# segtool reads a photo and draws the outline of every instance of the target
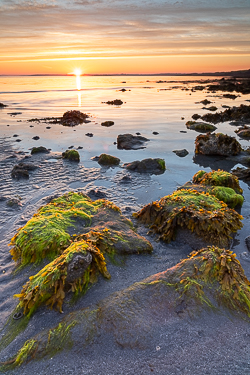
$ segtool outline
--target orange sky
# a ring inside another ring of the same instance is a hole
[[[0,0],[0,74],[66,74],[80,67],[84,74],[155,73],[167,72],[172,73],[208,72],[250,69],[250,0],[205,0],[185,0],[185,2],[169,0],[143,0],[139,2],[134,0],[7,0]]]

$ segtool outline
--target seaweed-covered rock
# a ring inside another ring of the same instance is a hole
[[[158,158],[152,159],[154,158],[147,158],[149,159],[144,159],[141,161],[134,161],[130,163],[126,163],[122,166],[129,170],[135,171],[141,173],[145,173],[160,174],[165,172],[166,168],[164,159]]]
[[[239,142],[233,137],[220,133],[214,133],[212,134],[200,135],[196,137],[195,144],[195,154],[214,155],[229,156],[233,155],[233,156],[237,155],[242,151],[241,146]]]
[[[131,134],[122,134],[117,136],[117,148],[120,149],[124,149],[128,150],[133,149],[138,149],[145,148],[145,142],[149,141],[149,139],[139,135],[135,136]]]
[[[63,159],[67,159],[71,161],[74,161],[79,162],[80,160],[80,156],[78,151],[73,149],[70,149],[66,150],[66,151],[62,153],[62,157]]]
[[[160,239],[169,242],[175,239],[177,230],[183,228],[187,229],[206,241],[207,243],[222,246],[229,246],[232,232],[235,232],[242,227],[242,216],[232,209],[228,208],[226,204],[208,193],[204,193],[193,190],[189,190],[181,189],[170,195],[164,197],[157,201],[145,206],[138,212],[133,215],[142,222],[150,227],[150,231],[156,233]]]
[[[208,113],[202,116],[202,120],[216,124],[220,122],[231,121],[233,121],[250,122],[250,106],[242,104],[238,107],[233,107],[229,108],[222,112],[211,114],[213,113]]]
[[[250,137],[250,127],[246,125],[244,126],[243,126],[235,130],[235,132],[238,136],[242,138],[249,139]]]
[[[31,150],[31,154],[34,155],[32,154],[43,153],[49,153],[50,151],[46,148],[44,146],[40,146],[38,147],[33,147]]]
[[[62,125],[67,126],[75,126],[80,124],[86,121],[86,120],[89,116],[88,115],[77,110],[72,110],[64,113],[61,119],[61,121]]]
[[[199,119],[200,117],[201,119],[201,115],[197,114],[193,114],[195,115],[192,115],[192,117],[195,121]]]
[[[11,172],[11,176],[16,179],[23,178],[29,178],[29,172],[34,170],[38,167],[33,164],[29,163],[22,163],[22,162],[17,165],[14,166]]]
[[[114,99],[116,100],[104,102],[109,105],[114,105],[119,106],[123,104],[123,101],[119,99]]]
[[[215,186],[219,186],[232,188],[236,193],[242,194],[243,190],[241,188],[237,177],[230,173],[219,169],[219,170],[216,171],[206,172],[203,170],[198,171],[193,177],[193,183],[197,184]]]
[[[120,159],[114,156],[103,153],[104,154],[101,154],[98,158],[98,163],[101,165],[105,165],[110,166],[115,165],[119,165],[120,161]]]
[[[106,122],[102,122],[101,125],[102,126],[109,127],[114,125],[114,122],[112,121],[104,121]]]
[[[189,121],[186,123],[186,127],[191,130],[194,130],[198,132],[204,132],[202,133],[212,132],[218,128],[216,126],[206,123],[202,122],[190,121]]]
[[[183,318],[197,315],[197,312],[210,311],[209,320],[216,318],[217,313],[225,317],[224,324],[233,316],[226,317],[228,310],[237,314],[240,318],[249,319],[250,315],[250,284],[235,254],[231,251],[215,247],[208,247],[192,253],[189,258],[183,260],[175,266],[162,272],[148,277],[124,290],[116,292],[100,302],[96,307],[75,311],[68,315],[55,327],[46,330],[42,330],[39,334],[25,342],[16,355],[0,369],[7,370],[34,359],[40,359],[62,349],[67,349],[70,344],[76,350],[80,350],[87,345],[91,345],[94,351],[97,344],[100,350],[101,343],[106,343],[107,335],[122,348],[151,348],[157,339],[162,338],[163,332],[169,332],[169,322],[173,323],[174,317],[182,314]]]
[[[25,226],[19,229],[17,234],[12,238],[11,243],[13,247],[10,252],[16,262],[24,266],[33,262],[39,263],[46,257],[52,261],[28,281],[20,294],[15,295],[20,299],[19,309],[24,309],[24,313],[30,316],[40,304],[45,303],[52,307],[56,304],[57,308],[61,311],[65,293],[70,290],[75,293],[87,291],[89,283],[95,282],[98,271],[107,278],[111,277],[106,268],[105,255],[113,258],[117,254],[147,253],[152,251],[152,246],[147,240],[135,233],[132,222],[121,215],[119,208],[110,202],[102,199],[94,201],[82,194],[72,192],[53,200],[41,208]]]

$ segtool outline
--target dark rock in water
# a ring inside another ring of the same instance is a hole
[[[93,137],[93,133],[86,133],[85,136],[92,137]]]
[[[185,149],[181,149],[183,150],[173,150],[173,151],[176,155],[180,157],[184,157],[190,153]]]
[[[202,108],[210,111],[216,111],[218,108],[216,106],[212,106],[210,107],[206,107]]]
[[[187,131],[185,131],[181,130],[180,133],[187,133]]]
[[[250,127],[246,125],[245,126],[238,128],[240,129],[235,130],[235,132],[238,136],[242,138],[249,139],[250,137]]]
[[[223,97],[226,98],[233,99],[233,100],[237,98],[239,95],[229,94],[223,94]]]
[[[147,158],[149,159],[144,159],[141,161],[134,161],[130,163],[126,163],[122,166],[129,170],[135,171],[141,173],[161,174],[165,172],[166,168],[164,159],[156,158],[157,159]]]
[[[125,150],[136,149],[145,148],[144,143],[150,140],[142,136],[134,136],[131,134],[121,134],[123,135],[118,135],[117,140],[117,148],[120,149],[127,149]]]
[[[70,150],[66,150],[66,151],[62,153],[62,157],[63,159],[67,159],[71,161],[74,161],[79,162],[80,160],[80,156],[77,150],[72,149]]]
[[[136,132],[136,135],[141,135],[141,133],[140,132]]]
[[[93,200],[101,199],[105,199],[107,197],[106,193],[98,189],[91,189],[91,190],[87,192],[87,195]]]
[[[243,168],[237,167],[236,169],[232,170],[232,174],[236,176],[238,179],[242,180],[246,180],[246,181],[250,180],[250,168]]]
[[[240,121],[233,121],[229,122],[229,125],[234,126],[243,126],[244,124],[244,122]]]
[[[16,208],[20,208],[22,206],[21,199],[20,197],[16,198],[16,197],[12,198],[11,198],[7,200],[6,205],[11,208],[15,209]]]
[[[213,125],[207,123],[201,122],[192,121],[188,121],[186,124],[186,127],[191,130],[195,130],[195,131],[203,133],[212,132],[217,129],[217,127]]]
[[[73,149],[75,147],[72,145],[67,148],[69,149]]]
[[[23,113],[21,112],[10,112],[12,113],[7,113],[8,115],[13,116],[19,115]]]
[[[242,151],[241,146],[239,142],[233,137],[219,133],[211,133],[213,134],[200,135],[196,137],[195,144],[195,153],[198,154],[210,155],[233,156],[237,155]]]
[[[198,86],[200,85],[196,86],[191,90],[194,90],[201,91],[205,89],[205,86]]]
[[[121,183],[129,183],[133,180],[132,179],[129,175],[125,175],[118,181]]]
[[[65,126],[74,126],[84,123],[82,122],[86,122],[86,120],[89,116],[88,115],[77,110],[71,110],[73,111],[68,111],[64,113],[62,118],[61,119],[61,124]]]
[[[0,103],[0,108],[3,108],[8,106],[2,103]]]
[[[46,148],[44,146],[40,146],[38,147],[33,147],[31,150],[31,154],[34,155],[32,154],[43,153],[49,153],[50,151]]]
[[[118,91],[124,92],[128,91],[124,88],[122,89],[121,89]]]
[[[199,119],[200,117],[201,119],[201,115],[197,114],[193,114],[195,115],[192,115],[192,118],[195,120]]]
[[[91,263],[93,258],[90,252],[86,251],[86,254],[74,254],[67,266],[67,273],[66,282],[68,283],[72,283],[76,280],[82,277],[87,269]]]
[[[230,108],[230,106],[226,105],[222,105],[222,108]]]
[[[39,136],[35,136],[31,139],[38,140],[41,138]]]
[[[46,129],[51,129],[51,127],[49,126],[47,126]]]
[[[158,135],[159,133],[155,131],[151,133],[154,135]]]
[[[109,105],[114,105],[118,106],[123,104],[123,101],[119,99],[116,99],[112,101],[103,102]]]
[[[20,135],[14,134],[13,137],[18,137]]]
[[[83,147],[82,146],[78,146],[77,149],[83,149]]]
[[[29,163],[19,163],[19,164],[14,166],[11,172],[11,176],[14,178],[18,179],[21,178],[29,178],[29,171],[32,171],[36,169],[38,167],[33,164]]]
[[[203,105],[207,105],[213,103],[209,100],[205,99],[199,102],[203,104]]]
[[[212,123],[216,124],[220,122],[233,121],[239,121],[250,122],[250,106],[244,105],[242,104],[238,107],[233,107],[229,108],[222,112],[211,114],[213,113],[208,113],[202,116],[202,120]]]
[[[111,155],[109,155],[104,153],[102,154],[98,157],[98,163],[102,165],[112,166],[113,165],[119,165],[120,161],[120,159]]]
[[[250,236],[247,236],[245,239],[245,241],[248,251],[250,251]]]
[[[21,142],[23,140],[19,139],[16,139],[16,142]]]
[[[101,125],[102,126],[109,127],[114,125],[114,122],[112,121],[104,121],[106,122],[102,122]]]

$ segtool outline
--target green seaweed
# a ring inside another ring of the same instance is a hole
[[[66,150],[66,151],[62,153],[62,157],[63,159],[67,159],[71,161],[74,161],[79,162],[80,160],[80,156],[78,151],[73,149],[69,149],[71,150]]]
[[[188,229],[200,237],[209,242],[219,246],[228,246],[231,238],[231,233],[236,231],[242,227],[242,216],[232,209],[228,208],[226,204],[208,193],[204,193],[189,189],[181,189],[170,195],[164,197],[157,201],[145,206],[138,212],[133,215],[145,224],[150,226],[150,231],[159,235],[159,239],[169,242],[175,239],[176,229],[183,227]]]
[[[242,206],[244,199],[242,195],[238,194],[236,194],[234,190],[232,188],[226,187],[217,186],[213,188],[208,190],[210,194],[214,195],[221,201],[225,202],[229,207],[234,208],[237,206]]]
[[[216,171],[214,170],[210,172],[206,172],[202,170],[197,172],[193,177],[193,183],[205,185],[218,186],[228,187],[233,189],[236,193],[240,194],[244,191],[240,187],[238,178],[232,174],[228,172],[219,169],[219,170]]]

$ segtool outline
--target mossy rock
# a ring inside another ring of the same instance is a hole
[[[216,314],[223,314],[226,322],[233,317],[227,313],[237,314],[237,318],[243,318],[248,321],[250,314],[250,284],[235,254],[231,251],[212,246],[192,253],[188,258],[183,260],[175,266],[165,271],[151,276],[132,285],[127,289],[114,293],[94,307],[76,311],[68,315],[55,327],[42,331],[37,335],[24,343],[22,347],[1,370],[6,370],[34,359],[41,359],[48,355],[54,354],[63,349],[67,350],[70,344],[76,350],[80,350],[87,345],[93,345],[94,351],[96,340],[100,349],[100,342],[106,342],[107,337],[112,338],[120,347],[133,349],[137,348],[152,348],[152,331],[157,329],[159,322],[165,321],[165,326],[168,330],[167,323],[172,322],[176,314],[189,321],[191,316],[195,316],[203,310],[211,312],[209,319],[216,318]],[[161,323],[160,335],[164,331]]]
[[[134,161],[130,163],[126,163],[122,166],[129,170],[135,171],[141,173],[161,174],[165,172],[166,169],[165,160],[160,158],[154,158],[156,159],[151,158],[147,158],[140,161]]]
[[[67,159],[71,161],[74,161],[79,162],[80,160],[80,156],[78,151],[73,149],[69,149],[71,150],[66,150],[66,151],[62,153],[62,157],[63,159]]]
[[[40,153],[49,153],[50,151],[46,148],[44,146],[41,146],[37,147],[32,147],[31,151],[31,155],[37,154]]]
[[[119,165],[120,161],[120,159],[111,155],[109,155],[104,153],[100,155],[98,159],[98,163],[101,165],[105,165],[110,166],[115,165]]]
[[[186,124],[186,127],[191,130],[194,130],[198,132],[202,132],[206,133],[208,132],[212,132],[217,129],[217,127],[213,125],[207,123],[201,122],[192,121],[188,121]]]
[[[242,194],[243,191],[239,184],[239,181],[237,177],[230,173],[219,169],[219,170],[216,171],[214,170],[210,172],[206,172],[203,170],[198,171],[193,177],[193,183],[198,184],[216,186],[220,186],[232,188],[237,194]]]
[[[242,216],[232,209],[228,208],[226,204],[208,193],[203,193],[196,190],[188,189],[190,190],[181,189],[170,195],[164,197],[157,201],[145,206],[138,212],[133,215],[142,222],[150,227],[150,232],[156,233],[159,238],[167,242],[174,240],[178,229],[187,229],[210,244],[221,246],[229,246],[231,238],[231,234],[242,227]]]

